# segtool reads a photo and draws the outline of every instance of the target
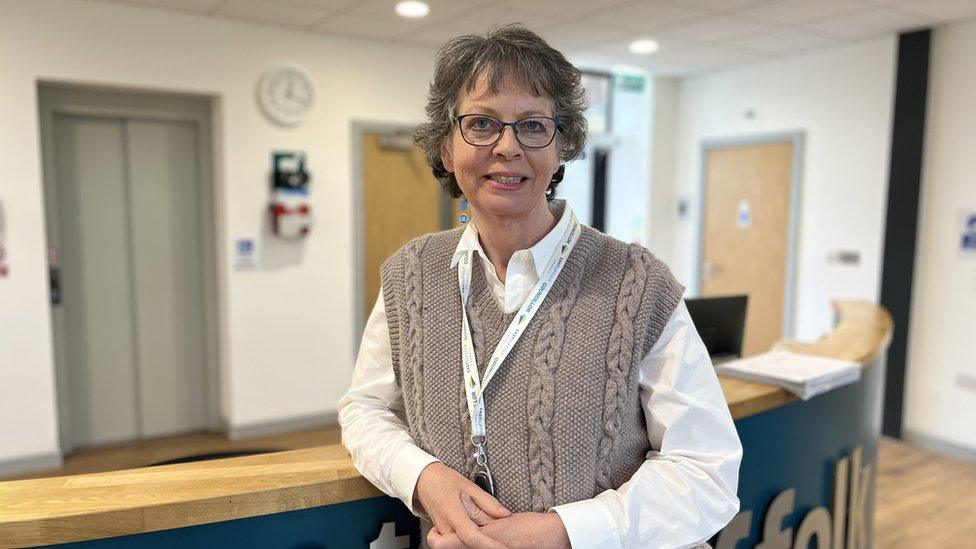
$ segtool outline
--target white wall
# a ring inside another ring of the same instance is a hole
[[[802,130],[806,136],[798,230],[794,338],[814,339],[833,328],[830,301],[839,298],[878,299],[885,213],[895,53],[895,37],[683,80],[679,88],[677,150],[673,190],[655,190],[655,196],[671,194],[672,200],[659,200],[652,215],[663,222],[654,225],[670,243],[662,248],[662,257],[690,288],[695,288],[698,223],[695,212],[698,207],[702,140],[753,136]],[[859,251],[862,261],[856,266],[829,264],[828,253],[840,249]],[[676,220],[675,201],[684,195],[691,199],[692,215],[688,223]],[[667,177],[656,168],[660,184],[667,184]],[[755,110],[754,120],[743,116],[747,109]],[[667,137],[655,135],[658,144]]]
[[[645,78],[645,83],[641,91],[630,91],[614,85],[612,104],[612,133],[614,137],[608,165],[606,207],[607,214],[605,232],[625,242],[634,242],[647,246],[648,242],[649,193],[651,164],[650,159],[651,143],[652,105],[654,89],[653,80],[645,73],[634,73]]]
[[[976,75],[972,60],[976,52],[976,21],[937,29],[933,34],[923,174],[909,343],[903,426],[907,438],[969,449],[969,457],[976,456],[976,392],[960,387],[959,375],[967,375],[976,380],[976,356],[973,352],[973,337],[976,332],[976,255],[964,256],[960,250],[961,230],[959,216],[963,210],[976,213],[976,109]]]
[[[46,245],[36,90],[38,79],[208,94],[219,98],[219,118],[216,122],[218,184],[223,188],[220,227],[222,237],[224,341],[222,345],[223,412],[232,427],[334,412],[337,400],[348,386],[355,351],[353,317],[352,149],[351,122],[358,119],[403,123],[421,122],[434,52],[345,40],[159,11],[85,1],[34,0],[30,2],[0,1],[0,166],[0,207],[4,212],[11,276],[0,280],[0,462],[59,452],[46,268]],[[230,246],[236,237],[261,237],[271,150],[299,149],[308,152],[312,183],[312,210],[318,214],[311,235],[298,247],[264,240],[265,266],[256,272],[234,272]],[[254,86],[262,71],[284,61],[308,69],[317,86],[318,102],[306,124],[291,131],[268,124],[255,106]]]
[[[654,82],[652,111],[651,152],[651,174],[648,228],[649,232],[648,248],[657,255],[670,264],[676,256],[674,249],[674,241],[675,225],[689,224],[688,217],[681,219],[677,216],[676,183],[675,176],[678,141],[677,137],[680,91],[680,81],[672,78],[657,78]]]
[[[568,165],[564,179],[558,188],[557,196],[567,199],[583,223],[590,224],[592,220],[593,149],[597,146],[608,148],[610,153],[607,175],[605,232],[623,241],[648,244],[649,191],[650,187],[652,104],[655,83],[647,72],[635,68],[626,70],[628,74],[642,76],[646,80],[643,89],[634,92],[614,84],[612,91],[611,133],[606,136],[591,136],[585,157]],[[570,60],[579,67],[597,72],[612,73],[619,70],[581,58]]]

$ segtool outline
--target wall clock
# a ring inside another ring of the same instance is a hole
[[[314,85],[309,75],[300,69],[292,66],[273,67],[265,71],[258,82],[257,91],[258,102],[265,115],[273,122],[282,126],[293,127],[301,124],[314,105],[315,99]]]

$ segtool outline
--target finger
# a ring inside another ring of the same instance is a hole
[[[456,505],[445,506],[444,504],[438,504],[436,516],[433,514],[430,515],[431,521],[438,531],[440,535],[444,535],[453,533],[457,527],[465,522],[466,517],[466,513],[459,513]],[[445,501],[452,501],[448,497]]]
[[[432,528],[428,534],[427,538],[427,542],[431,549],[464,549],[464,545],[454,533],[443,535],[438,532],[436,528]]]
[[[480,531],[477,527],[469,528],[466,527],[455,531],[456,535],[465,546],[481,549],[507,549],[505,545],[484,533]]]
[[[456,501],[457,503],[449,506],[445,511],[445,517],[453,529],[453,532],[466,547],[494,549],[506,549],[503,545],[480,531],[478,525],[474,523],[467,513],[459,497]],[[444,528],[439,527],[440,534],[446,534]]]
[[[462,529],[476,529],[478,526],[469,515],[462,503],[460,497],[452,504],[443,510],[443,524],[438,527],[440,535],[444,535],[457,532]]]
[[[478,488],[468,493],[480,509],[484,510],[487,514],[493,518],[504,518],[513,514],[495,498],[483,490]]]
[[[472,521],[480,527],[492,521],[493,519],[479,507],[478,507],[467,493],[461,492],[460,496],[462,504]]]
[[[432,514],[430,518],[433,525],[432,531],[437,529],[439,535],[453,533],[454,530],[448,517],[441,514],[438,514],[435,518]]]

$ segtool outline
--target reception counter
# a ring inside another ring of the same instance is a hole
[[[301,450],[94,474],[0,482],[0,548],[56,544],[86,548],[199,546],[216,547],[356,547],[385,548],[415,547],[419,542],[418,522],[399,501],[385,496],[358,474],[341,444]],[[861,381],[802,402],[778,387],[719,377],[744,448],[739,487],[741,511],[711,542],[719,549],[732,549],[742,540],[748,547],[765,540],[775,547],[804,547],[816,536],[820,548],[829,538],[833,548],[870,547],[876,460],[881,426],[884,355],[891,337],[891,318],[885,310],[867,302],[842,301],[834,304],[838,322],[834,331],[815,343],[779,342],[776,348],[860,362],[863,367]]]

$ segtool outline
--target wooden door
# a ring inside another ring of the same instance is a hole
[[[773,343],[782,338],[790,222],[789,218],[793,147],[792,142],[775,142],[766,144],[712,148],[706,151],[704,204],[703,261],[701,267],[702,297],[742,294],[749,295],[742,357],[767,351]]]
[[[366,132],[362,133],[364,188],[364,244],[365,248],[364,285],[365,290],[364,319],[368,317],[379,293],[379,268],[384,260],[412,238],[424,234],[458,226],[457,201],[450,199],[433,176],[422,151],[410,143],[410,130],[382,132]]]

